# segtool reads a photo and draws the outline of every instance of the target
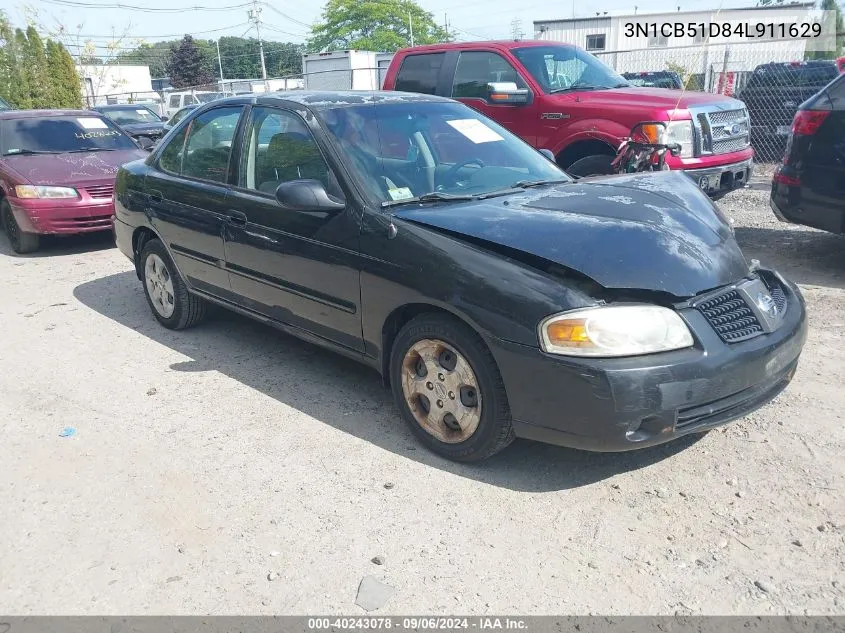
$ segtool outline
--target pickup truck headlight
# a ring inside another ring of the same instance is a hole
[[[550,316],[539,324],[539,335],[541,347],[546,353],[574,356],[603,357],[617,357],[639,355],[680,349],[692,346],[694,342],[688,327],[676,311],[659,306],[632,304],[628,305],[607,306],[566,312]]]
[[[51,186],[17,185],[15,188],[15,193],[18,198],[33,199],[53,199],[74,198],[78,197],[78,193],[74,188]]]
[[[693,157],[693,132],[692,121],[685,120],[683,121],[676,121],[668,123],[667,127],[664,133],[664,138],[663,142],[666,144],[678,143],[681,147],[680,157],[685,158]]]

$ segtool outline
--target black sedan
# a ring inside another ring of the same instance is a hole
[[[777,217],[784,221],[805,225],[836,233],[845,233],[845,74],[840,76],[802,104],[795,115],[782,164],[775,172],[772,184],[770,204]]]
[[[114,105],[97,106],[93,108],[113,121],[135,140],[144,148],[149,148],[164,135],[164,122],[166,118],[161,117],[146,106],[135,104],[116,104]]]
[[[144,162],[127,163],[116,177],[116,244],[133,262],[156,320],[175,330],[199,323],[209,302],[225,306],[373,366],[391,387],[399,412],[424,444],[447,458],[468,461],[489,457],[517,436],[588,449],[613,451],[648,446],[724,424],[765,404],[784,388],[794,374],[806,334],[804,302],[797,288],[774,271],[747,264],[724,217],[686,175],[672,171],[573,181],[552,162],[500,126],[460,103],[436,97],[393,92],[301,93],[225,98],[191,112]]]

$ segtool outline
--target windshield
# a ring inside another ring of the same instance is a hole
[[[547,94],[573,89],[605,89],[628,86],[628,82],[622,77],[591,54],[575,47],[565,46],[538,46],[513,49],[513,53]]]
[[[150,110],[146,108],[140,107],[131,109],[120,109],[104,110],[103,114],[119,125],[123,125],[143,123],[160,123],[161,119]]]
[[[0,121],[0,154],[7,155],[34,153],[60,153],[78,151],[95,151],[137,149],[133,141],[108,120],[98,116],[64,116],[62,117],[7,119]]]
[[[322,112],[322,120],[331,138],[349,159],[348,164],[372,196],[383,202],[396,202],[432,194],[444,196],[477,196],[509,188],[519,181],[550,180],[568,180],[567,176],[554,164],[511,133],[462,104],[445,102],[407,102],[332,108]]]

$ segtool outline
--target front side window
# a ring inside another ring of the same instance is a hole
[[[599,50],[604,50],[606,42],[606,36],[603,34],[597,34],[593,35],[588,35],[586,38],[586,48],[588,51]]]
[[[280,184],[294,180],[311,179],[320,181],[329,194],[337,198],[342,198],[342,193],[308,127],[298,115],[288,111],[264,107],[255,107],[252,111],[251,122],[247,133],[246,148],[243,168],[240,172],[240,186],[272,195]]]
[[[461,103],[447,102],[413,102],[339,107],[324,110],[321,115],[324,126],[355,178],[372,197],[382,202],[399,201],[431,193],[454,195],[476,195],[503,190],[520,180],[567,180],[567,175],[523,141],[496,123]],[[408,148],[400,158],[397,151],[399,147]]]
[[[575,47],[567,46],[536,46],[514,49],[513,53],[526,69],[547,93],[575,90],[607,89],[628,86],[626,80],[591,54]]]
[[[434,53],[430,54],[409,55],[404,59],[398,72],[395,84],[395,90],[400,91],[428,94],[435,94],[439,73],[446,53]]]
[[[64,116],[37,118],[6,119],[0,122],[0,155],[44,154],[74,152],[88,152],[137,149],[133,141],[110,120],[100,116]]]
[[[527,86],[510,63],[498,54],[490,52],[476,51],[469,51],[460,53],[452,89],[452,98],[488,98],[488,83],[504,82],[515,83],[521,89]]]
[[[187,109],[182,109],[177,111],[170,120],[169,123],[171,126],[175,126],[178,122],[182,120],[189,110]]]
[[[242,106],[213,109],[203,113],[192,120],[189,125],[172,139],[163,151],[160,160],[160,166],[164,169],[184,176],[217,182],[226,182],[232,143],[242,109]]]

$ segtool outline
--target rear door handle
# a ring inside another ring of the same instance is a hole
[[[241,226],[246,224],[247,220],[247,216],[242,212],[235,210],[229,210],[225,213],[226,217],[226,220],[229,224]]]

